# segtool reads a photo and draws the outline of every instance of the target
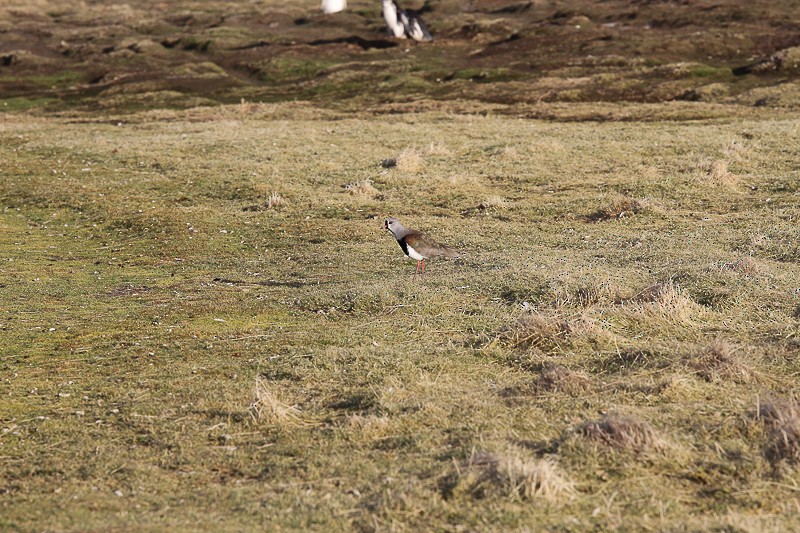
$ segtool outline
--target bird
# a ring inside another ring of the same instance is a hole
[[[406,256],[417,261],[416,274],[420,273],[424,274],[425,268],[425,260],[430,259],[444,257],[453,258],[459,258],[462,254],[456,250],[448,246],[438,243],[430,237],[419,231],[404,227],[398,219],[391,217],[387,217],[384,222],[384,227],[397,241]]]
[[[343,10],[347,7],[347,0],[322,0],[321,7],[323,13],[327,14],[331,14],[339,12]]]
[[[425,23],[416,11],[409,9],[401,9],[395,0],[382,0],[382,11],[389,33],[396,38],[404,38],[409,37],[416,41],[432,41],[433,38]]]
[[[381,0],[382,4],[382,12],[387,25],[389,34],[397,38],[405,38],[407,37],[419,42],[426,41],[432,41],[433,37],[425,23],[417,11],[410,9],[401,9],[395,0]],[[347,0],[321,0],[321,10],[326,14],[333,14],[344,10],[347,6]]]
[[[405,30],[406,35],[415,41],[420,42],[433,41],[433,37],[424,21],[422,19],[418,12],[410,9],[406,9],[400,11],[400,18]]]

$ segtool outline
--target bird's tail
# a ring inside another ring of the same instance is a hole
[[[445,257],[456,259],[464,257],[464,254],[460,251],[450,247],[445,246],[442,255]]]

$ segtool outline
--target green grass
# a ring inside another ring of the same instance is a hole
[[[448,76],[448,79],[463,80],[468,80],[486,83],[509,81],[515,78],[514,74],[507,68],[484,69],[474,68],[465,68],[457,71]]]
[[[732,76],[731,68],[717,67],[701,64],[689,66],[688,75],[695,77],[731,78]]]
[[[266,81],[273,81],[300,80],[308,79],[318,75],[334,64],[330,62],[315,61],[300,59],[293,59],[287,58],[270,61],[261,74],[262,79]]]
[[[37,98],[17,97],[13,97],[0,100],[0,112],[10,112],[21,111],[37,107],[44,107],[58,101],[54,98]]]
[[[57,87],[61,87],[84,81],[85,75],[83,72],[67,70],[69,71],[61,71],[48,74],[30,75],[24,77],[25,82],[46,88]],[[7,83],[13,81],[20,81],[19,77],[11,75],[0,76],[0,83]]]
[[[245,103],[226,107],[144,112],[104,123],[8,114],[0,132],[0,152],[7,166],[0,190],[1,266],[0,527],[12,530],[237,530],[261,528],[299,530],[512,530],[675,529],[790,530],[796,528],[797,418],[782,402],[796,394],[798,340],[797,157],[797,118],[771,116],[702,122],[568,123],[436,113],[406,114],[394,121],[325,112],[302,106]],[[431,263],[423,279],[379,225],[389,213],[466,252],[464,260]],[[397,158],[398,168],[381,168],[386,158]],[[366,179],[375,188],[344,187]]]

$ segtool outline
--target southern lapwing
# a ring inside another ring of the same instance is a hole
[[[425,271],[425,260],[428,259],[444,257],[453,258],[461,257],[461,255],[457,250],[437,242],[423,233],[416,230],[405,228],[398,219],[390,217],[385,219],[384,228],[389,231],[397,241],[406,256],[417,261],[417,267],[414,274]]]
[[[387,25],[388,32],[393,36],[399,38],[404,38],[409,37],[416,41],[432,41],[433,37],[421,17],[416,11],[409,9],[401,9],[398,5],[395,0],[382,0],[382,12]]]

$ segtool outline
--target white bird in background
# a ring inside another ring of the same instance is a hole
[[[322,0],[321,8],[324,14],[329,14],[336,13],[344,10],[347,6],[347,0]]]
[[[416,41],[432,41],[433,38],[427,26],[420,16],[416,11],[409,9],[401,9],[394,0],[382,0],[382,10],[389,34],[397,38],[410,38]],[[326,14],[336,13],[345,9],[347,5],[347,0],[322,0],[321,9]]]

